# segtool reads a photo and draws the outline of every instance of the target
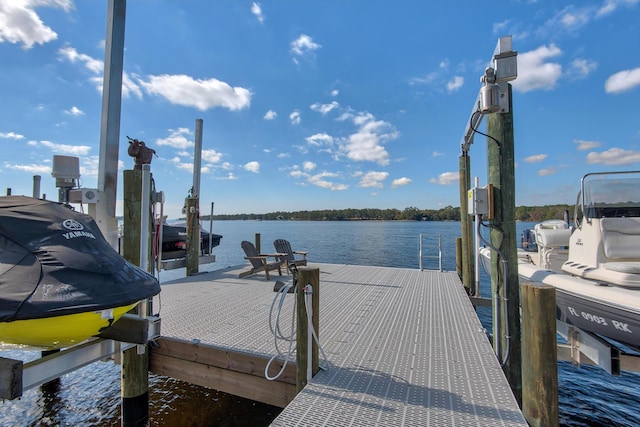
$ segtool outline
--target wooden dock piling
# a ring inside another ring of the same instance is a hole
[[[512,89],[510,84],[508,88],[509,104],[509,112],[488,115],[487,132],[489,136],[487,140],[488,170],[489,183],[494,189],[494,207],[495,217],[491,222],[491,242],[494,247],[498,248],[504,257],[498,256],[492,257],[492,294],[498,294],[498,306],[494,308],[493,342],[496,349],[500,349],[499,360],[506,359],[503,369],[518,401],[522,401],[521,346],[519,295],[519,281],[517,267],[517,252],[515,218],[515,175]],[[502,275],[504,260],[508,263],[507,278]]]
[[[531,427],[558,426],[559,421],[558,410],[558,393],[556,319],[554,315],[556,309],[555,288],[549,285],[527,282],[521,284],[522,308],[522,345],[525,350],[522,354],[522,400],[523,414]]]
[[[304,288],[309,284],[312,291],[312,324],[317,336],[319,337],[319,324],[320,272],[318,268],[303,267],[298,270],[298,284],[296,293],[297,303],[297,321],[296,354],[296,364],[297,368],[296,377],[297,391],[302,390],[309,380],[307,373],[307,367],[310,357],[312,368],[312,376],[318,372],[319,368],[319,352],[317,344],[313,339],[311,349],[308,346],[308,340],[312,332],[308,327],[307,308],[305,304],[305,293]]]
[[[186,211],[186,230],[187,236],[186,265],[186,275],[191,276],[199,273],[200,234],[199,221],[199,200],[197,196],[195,197],[187,197],[185,201]]]
[[[148,353],[146,345],[144,354],[138,354],[138,346],[122,351],[121,384],[122,412],[122,426],[143,426],[147,424],[148,418],[148,404],[149,400],[148,387]],[[124,207],[123,211],[124,217],[124,235],[122,240],[123,256],[128,261],[136,265],[141,265],[140,243],[141,235],[142,178],[143,170],[124,170],[123,175]],[[151,224],[150,223],[149,236],[151,231]],[[150,260],[146,265],[151,265]]]

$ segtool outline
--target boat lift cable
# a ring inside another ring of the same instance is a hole
[[[503,315],[506,320],[508,316],[508,311],[509,299],[506,290],[508,279],[508,261],[500,249],[494,246],[482,236],[479,230],[481,225],[491,229],[491,227],[479,221],[476,223],[477,231],[477,235],[484,244],[498,254],[502,262],[503,267],[504,295],[502,299],[504,304],[502,313],[497,309],[499,296],[497,289],[493,296],[497,314],[496,324],[500,325]],[[509,322],[505,320],[506,330],[505,329],[506,347],[503,359],[502,356],[501,340],[494,337],[496,352],[496,354],[503,368],[509,359],[510,351],[510,341],[511,339],[509,326]]]

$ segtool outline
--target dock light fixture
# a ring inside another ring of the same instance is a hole
[[[487,67],[485,70],[485,74],[481,77],[481,82],[484,84],[480,90],[479,101],[479,109],[481,113],[485,114],[497,112],[501,109],[499,102],[500,94],[500,87],[496,82],[495,70],[491,67]]]
[[[506,36],[499,39],[489,66],[485,69],[485,73],[480,79],[483,84],[474,103],[470,118],[467,124],[461,145],[463,153],[468,153],[470,146],[473,142],[476,131],[485,114],[509,112],[508,82],[517,79],[517,52],[512,50],[512,36]]]

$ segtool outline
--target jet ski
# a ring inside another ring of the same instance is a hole
[[[0,196],[0,342],[52,349],[72,346],[98,334],[116,322],[142,300],[150,298],[160,292],[159,282],[151,275],[122,258],[104,238],[92,217],[75,211],[63,204],[22,196]]]

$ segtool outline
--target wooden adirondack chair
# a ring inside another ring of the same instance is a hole
[[[308,252],[300,251],[293,251],[289,241],[282,239],[278,239],[274,241],[274,245],[276,252],[282,254],[287,254],[284,256],[280,256],[280,261],[285,263],[287,270],[289,265],[302,266],[307,266],[307,261],[306,257]],[[297,259],[295,258],[294,254],[300,255],[303,257]]]
[[[245,277],[254,274],[264,271],[266,275],[266,279],[269,280],[269,271],[277,269],[281,277],[282,273],[281,268],[283,261],[277,259],[279,254],[267,255],[259,254],[253,243],[246,241],[242,241],[241,246],[245,253],[245,257],[251,264],[251,269],[243,272],[239,274],[239,278]],[[267,261],[269,257],[272,257],[276,260],[272,262]]]

